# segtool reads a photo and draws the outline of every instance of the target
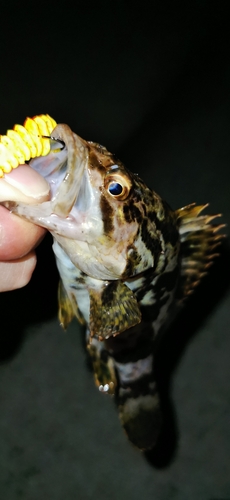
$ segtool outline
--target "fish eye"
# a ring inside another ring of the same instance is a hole
[[[128,196],[130,192],[131,186],[131,182],[128,176],[126,173],[120,172],[113,173],[112,169],[111,169],[106,176],[104,182],[104,186],[110,196],[111,196],[117,200],[121,201],[125,200]]]
[[[117,196],[122,194],[124,188],[123,187],[120,183],[113,181],[109,183],[108,189],[109,193],[114,196]]]

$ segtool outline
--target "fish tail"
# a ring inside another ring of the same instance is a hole
[[[117,404],[121,423],[129,439],[135,446],[144,451],[151,449],[155,446],[161,427],[161,414],[159,398],[153,372],[153,358],[150,354],[147,358],[131,363],[116,363],[119,382],[117,390]]]

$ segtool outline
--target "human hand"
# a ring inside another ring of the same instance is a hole
[[[44,229],[26,221],[11,213],[4,207],[0,205],[0,292],[7,291],[23,287],[29,282],[36,265],[36,257],[34,249],[40,242],[45,233]],[[19,201],[33,204],[45,201],[49,199],[49,185],[41,176],[30,167],[26,165],[22,165],[0,179],[0,202],[9,200],[14,201]]]

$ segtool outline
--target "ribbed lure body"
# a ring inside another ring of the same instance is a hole
[[[33,118],[34,119],[28,118],[26,119],[23,126],[18,124],[14,125],[13,129],[7,131],[6,135],[0,135],[0,178],[4,176],[4,174],[9,173],[13,168],[17,168],[21,164],[23,164],[33,158],[47,155],[50,151],[50,140],[45,136],[49,136],[56,125],[56,121],[48,115],[40,115]]]

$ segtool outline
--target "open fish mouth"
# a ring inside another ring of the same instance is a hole
[[[89,204],[90,196],[90,192],[87,186],[82,186],[82,184],[88,184],[87,165],[88,167],[88,151],[87,142],[82,139],[78,136],[65,124],[58,124],[49,135],[41,135],[40,140],[49,141],[49,149],[46,153],[42,152],[40,156],[33,158],[24,157],[24,163],[28,163],[30,167],[43,177],[48,183],[50,187],[50,200],[42,203],[35,204],[28,209],[28,205],[18,204],[13,201],[1,201],[2,205],[28,220],[42,226],[55,233],[68,237],[77,239],[76,226],[81,225],[84,220],[82,210],[78,217],[76,208],[74,215],[70,216],[70,212],[77,203],[80,191],[82,196],[78,203],[83,209]],[[0,151],[0,164],[1,163],[1,149]]]
[[[79,194],[83,173],[87,164],[88,152],[85,141],[71,131],[71,129],[66,125],[59,124],[52,133],[52,140],[62,145],[60,153],[50,153],[51,155],[55,155],[59,154],[59,164],[57,170],[60,170],[64,163],[66,170],[64,177],[57,190],[51,200],[52,213],[64,217],[68,216],[73,206],[76,202]]]

